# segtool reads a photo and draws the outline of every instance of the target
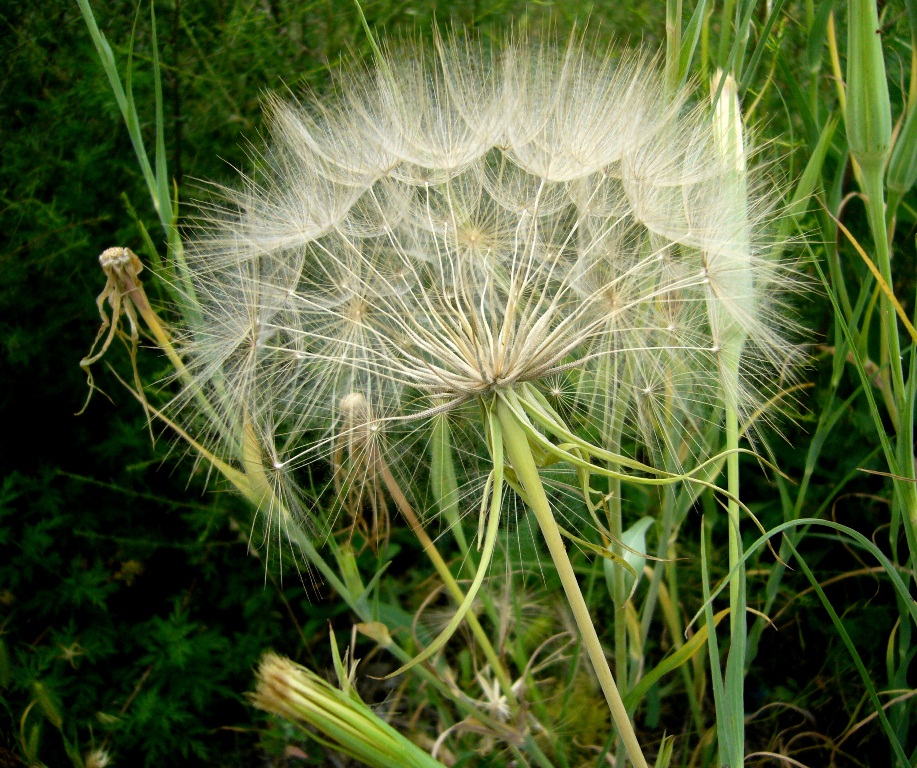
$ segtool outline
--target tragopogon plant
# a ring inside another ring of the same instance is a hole
[[[435,654],[466,615],[494,551],[507,485],[532,509],[554,561],[583,639],[632,762],[646,765],[578,586],[561,536],[577,537],[559,524],[542,468],[567,466],[580,495],[574,521],[620,539],[620,483],[711,483],[710,425],[725,419],[737,443],[738,421],[758,412],[795,356],[778,299],[793,282],[792,273],[768,259],[767,201],[749,177],[738,109],[691,107],[686,92],[668,93],[661,73],[645,56],[511,39],[497,49],[456,35],[430,49],[408,42],[379,53],[375,67],[353,66],[339,74],[332,92],[303,104],[269,101],[272,144],[239,189],[221,189],[223,202],[204,208],[179,266],[189,311],[179,344],[181,392],[168,414],[280,527],[309,520],[296,472],[317,457],[332,460],[342,500],[362,493],[354,505],[384,516],[386,495],[407,509],[398,479],[427,465],[444,510],[457,511],[457,475],[471,481],[461,504],[480,512],[481,554],[477,573],[453,621],[413,663]],[[458,474],[450,433],[463,435]]]

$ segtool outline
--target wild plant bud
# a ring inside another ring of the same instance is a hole
[[[877,13],[876,0],[848,0],[848,34],[846,110],[846,130],[851,155],[864,170],[882,172],[891,144],[892,121],[882,44],[882,36]]]
[[[373,768],[442,768],[442,764],[399,733],[378,716],[361,700],[352,686],[352,678],[342,681],[346,689],[337,688],[314,673],[284,657],[268,654],[262,660],[257,673],[257,688],[250,698],[256,707],[279,716],[301,727],[306,726],[317,731],[322,741],[328,742],[345,754]]]

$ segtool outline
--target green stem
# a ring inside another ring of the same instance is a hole
[[[744,763],[744,688],[745,656],[747,635],[744,555],[740,527],[740,512],[738,503],[740,488],[739,456],[738,452],[739,434],[738,415],[732,402],[727,402],[726,413],[727,465],[727,486],[729,494],[727,513],[729,532],[729,564],[732,575],[730,583],[730,617],[731,639],[725,679],[727,714],[726,725],[733,748],[732,755],[737,767]]]
[[[623,567],[615,567],[612,571],[612,577],[614,616],[614,647],[615,673],[627,693],[629,682],[626,612],[625,603],[627,598]],[[619,478],[610,478],[609,483],[610,498],[609,505],[609,516],[611,539],[611,550],[623,559],[624,551],[621,545],[623,538],[623,528],[621,498],[621,482]],[[616,747],[617,759],[616,764],[623,764],[622,744],[619,740]]]
[[[529,732],[524,738],[524,749],[537,765],[541,766],[541,768],[554,768],[553,764],[540,748],[532,735]]]
[[[905,383],[903,364],[896,312],[891,299],[884,291],[880,291],[879,305],[882,328],[882,337],[886,345],[892,385],[894,410],[890,409],[895,429],[895,452],[898,465],[895,472],[906,479],[894,479],[895,499],[900,513],[904,519],[905,532],[912,560],[917,559],[917,486],[914,482],[915,473],[913,423],[914,417],[912,388]],[[863,168],[862,187],[867,196],[867,210],[876,253],[876,264],[887,286],[892,289],[894,285],[891,268],[891,256],[886,225],[884,198],[883,168]]]
[[[591,662],[609,706],[613,720],[624,743],[631,762],[638,768],[648,768],[609,666],[557,526],[524,430],[503,397],[499,396],[496,402],[496,414],[502,429],[504,445],[515,474],[527,496],[527,501],[535,515],[556,568]]]
[[[628,683],[628,665],[626,621],[624,615],[624,606],[627,598],[624,571],[622,567],[616,567],[612,570],[613,598],[615,613],[614,617],[615,669],[617,677],[626,688]],[[610,532],[612,537],[611,546],[612,551],[620,557],[624,558],[624,551],[621,545],[623,538],[623,527],[621,503],[621,484],[619,479],[613,478],[609,482],[611,497],[609,501],[611,528]]]
[[[872,169],[863,168],[863,178],[862,187],[867,197],[867,211],[876,254],[876,265],[889,288],[893,287],[890,258],[890,253],[885,220],[884,187],[881,167],[876,173]],[[899,334],[894,306],[883,290],[879,298],[881,320],[889,357],[889,365],[893,387],[895,408],[900,411],[902,404],[901,400],[905,391]]]

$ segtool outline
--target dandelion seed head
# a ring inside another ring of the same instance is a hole
[[[741,413],[752,413],[773,389],[774,370],[790,370],[799,354],[787,339],[783,295],[797,283],[793,271],[769,258],[770,197],[747,164],[740,120],[692,103],[688,90],[667,96],[658,66],[646,54],[591,49],[579,39],[564,47],[517,38],[490,47],[477,38],[456,33],[426,46],[412,40],[389,44],[377,66],[348,65],[336,77],[328,94],[291,103],[272,97],[267,104],[271,145],[254,157],[256,169],[234,189],[218,189],[222,202],[203,205],[185,256],[201,318],[184,330],[184,349],[192,379],[174,406],[209,422],[212,436],[239,434],[242,416],[258,423],[258,436],[277,448],[277,470],[291,471],[312,458],[372,445],[396,452],[438,414],[528,382],[596,424],[613,424],[646,442],[660,424],[681,423],[691,443],[712,412],[722,349],[741,349],[738,383],[728,393]],[[194,406],[201,393],[215,406],[209,413]]]

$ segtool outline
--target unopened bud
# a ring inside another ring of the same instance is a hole
[[[880,30],[875,0],[848,0],[848,45],[846,123],[848,143],[851,155],[866,173],[882,172],[891,144],[892,121]]]
[[[340,690],[309,670],[279,656],[268,654],[262,661],[258,671],[258,684],[252,700],[256,707],[274,713],[295,724],[316,729],[324,740],[343,753],[373,768],[443,768],[442,764],[395,730],[371,710],[358,696],[352,688],[349,693]]]

